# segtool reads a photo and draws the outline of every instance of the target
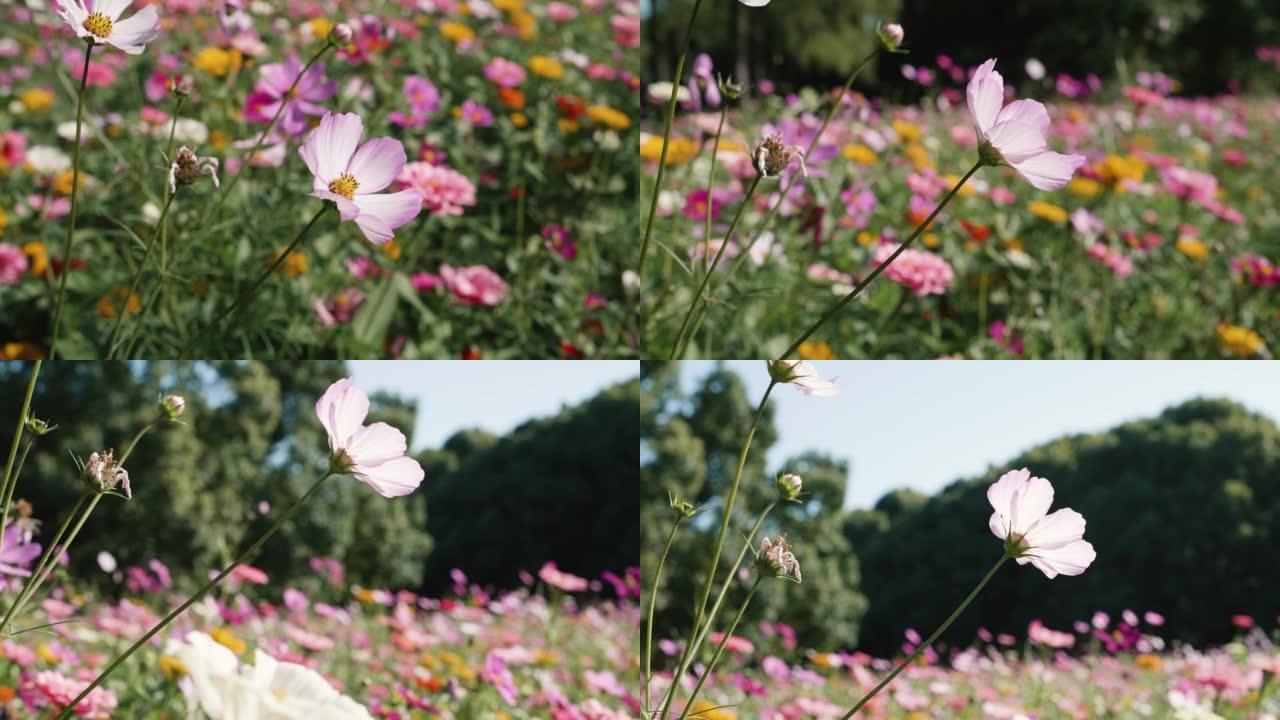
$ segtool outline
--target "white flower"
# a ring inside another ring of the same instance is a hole
[[[58,149],[48,146],[35,146],[28,149],[26,155],[26,162],[34,170],[36,174],[49,175],[60,173],[71,168],[71,158]]]
[[[833,396],[839,393],[839,388],[835,378],[828,380],[819,377],[817,370],[807,361],[787,360],[767,361],[767,366],[771,377],[775,382],[792,384],[804,394],[814,396]]]
[[[121,20],[121,16],[132,4],[131,0],[98,0],[90,3],[91,10],[84,5],[85,0],[57,0],[57,12],[79,37],[95,44],[110,44],[129,54],[141,54],[145,49],[145,45],[159,35],[160,27],[156,7],[150,4],[129,18]]]
[[[1067,508],[1048,513],[1054,497],[1053,487],[1047,479],[1031,476],[1028,469],[1009,471],[989,487],[987,495],[994,511],[989,520],[989,527],[993,534],[1005,542],[1006,550],[1021,565],[1031,563],[1051,579],[1061,574],[1070,576],[1082,574],[1097,556],[1093,546],[1083,539],[1086,521],[1077,511]]]
[[[104,573],[111,574],[117,569],[117,560],[108,552],[102,551],[98,553],[96,560],[99,567]]]
[[[1030,58],[1025,63],[1024,68],[1028,76],[1033,80],[1039,81],[1045,77],[1046,69],[1042,62],[1035,58]]]

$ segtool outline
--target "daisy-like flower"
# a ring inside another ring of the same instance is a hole
[[[363,425],[369,409],[369,399],[363,391],[353,386],[349,377],[332,384],[316,404],[316,413],[327,432],[330,447],[332,451],[331,466],[341,473],[353,475],[385,497],[395,497],[407,495],[417,488],[425,474],[418,462],[405,455],[407,444],[402,432],[384,422]]]
[[[1005,542],[1006,552],[1021,565],[1031,563],[1051,579],[1058,575],[1079,576],[1097,557],[1093,545],[1082,539],[1086,522],[1078,512],[1067,508],[1048,513],[1054,497],[1053,487],[1048,480],[1032,476],[1026,468],[1007,472],[988,489],[987,496],[995,511],[990,518],[989,526],[994,535]]]
[[[792,384],[804,394],[814,396],[833,396],[839,393],[839,387],[834,378],[830,380],[822,379],[813,365],[805,361],[789,360],[767,361],[767,366],[771,377],[775,382]]]
[[[993,69],[997,60],[989,59],[978,68],[967,87],[967,104],[979,141],[979,156],[985,164],[1010,166],[1033,186],[1041,190],[1057,190],[1065,186],[1086,159],[1083,155],[1065,155],[1048,150],[1046,136],[1051,121],[1044,105],[1034,100],[1017,100],[1002,108],[1004,97],[1003,77]]]
[[[363,130],[362,120],[357,114],[329,114],[324,116],[319,125],[308,137],[299,152],[313,175],[313,196],[335,203],[344,222],[354,220],[369,241],[380,246],[394,237],[394,230],[415,218],[423,206],[421,196],[413,189],[394,193],[374,194],[384,189],[399,175],[406,162],[406,154],[400,141],[388,137],[374,138],[359,146]]]
[[[120,20],[121,15],[132,5],[132,0],[57,0],[57,12],[78,36],[93,44],[110,44],[129,54],[137,55],[144,51],[145,45],[157,37],[160,27],[156,6],[150,5],[126,19]]]

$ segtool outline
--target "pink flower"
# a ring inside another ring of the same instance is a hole
[[[491,111],[487,107],[468,99],[462,103],[460,107],[462,120],[474,127],[487,128],[492,126],[494,121],[494,117]]]
[[[404,127],[420,127],[426,124],[427,120],[439,109],[440,101],[439,91],[427,78],[415,75],[410,75],[403,80],[403,93],[410,105],[410,113],[395,112],[389,113],[388,117],[391,122]]]
[[[449,216],[462,216],[464,207],[474,206],[476,202],[475,187],[467,177],[449,167],[425,162],[413,162],[405,165],[396,178],[401,185],[408,188],[421,199],[421,205],[433,214]]]
[[[299,152],[313,175],[313,196],[336,203],[343,221],[354,220],[369,241],[380,245],[394,238],[393,230],[416,218],[422,206],[420,195],[412,190],[386,194],[374,194],[390,185],[405,165],[406,155],[400,141],[387,137],[372,139],[357,148],[363,132],[363,122],[357,114],[329,114],[324,116],[319,125],[308,137]]]
[[[486,77],[500,87],[511,88],[517,87],[525,81],[527,74],[523,67],[517,63],[496,56],[486,66],[484,72]]]
[[[25,135],[15,130],[0,131],[0,170],[17,167],[23,164],[26,158],[27,139]]]
[[[23,678],[20,693],[23,703],[30,709],[38,709],[61,710],[70,704],[89,683],[72,679],[53,671],[42,671]],[[97,687],[77,704],[72,714],[77,717],[89,720],[108,720],[117,706],[117,699],[113,694],[102,687]]]
[[[989,59],[978,68],[967,87],[968,108],[980,141],[979,156],[989,164],[1008,164],[1033,186],[1041,190],[1057,190],[1066,185],[1085,158],[1080,155],[1064,155],[1048,150],[1046,136],[1050,121],[1046,108],[1036,100],[1018,100],[1002,108],[1004,97],[1003,78],[994,69],[996,59]]]
[[[548,18],[555,22],[567,22],[572,20],[577,16],[578,12],[574,7],[566,3],[554,0],[546,5],[546,10]]]
[[[407,495],[418,487],[424,476],[423,470],[417,461],[405,455],[407,444],[403,433],[384,422],[363,425],[369,409],[369,400],[364,392],[354,387],[348,377],[332,384],[316,403],[316,413],[328,435],[329,445],[333,453],[331,463],[335,468],[353,476],[370,486],[381,495],[388,498]]]
[[[1207,203],[1215,201],[1218,185],[1216,178],[1212,175],[1178,166],[1171,166],[1161,170],[1161,182],[1168,191],[1176,196],[1199,203]]]
[[[1079,513],[1068,508],[1047,514],[1054,497],[1053,487],[1045,478],[1032,477],[1026,468],[1008,472],[988,488],[987,497],[994,509],[989,521],[989,527],[993,534],[1005,542],[1006,550],[1021,565],[1031,563],[1051,579],[1059,575],[1080,575],[1097,557],[1093,545],[1082,539],[1086,522]]]
[[[910,290],[918,297],[934,294],[944,294],[954,278],[954,273],[950,265],[942,258],[927,251],[908,249],[900,254],[884,271],[885,276]],[[898,244],[885,243],[878,246],[873,254],[872,263],[878,265],[883,263],[897,250]]]
[[[0,243],[0,285],[16,285],[29,267],[29,263],[27,257],[19,247],[5,243]]]
[[[299,79],[303,66],[297,57],[290,57],[282,63],[263,65],[259,71],[260,79],[246,99],[244,114],[246,120],[267,125],[280,109],[281,102],[286,103],[277,126],[288,135],[297,135],[305,131],[309,124],[306,116],[322,116],[327,112],[321,104],[336,93],[338,84],[325,79],[325,67],[322,63],[313,66]],[[298,84],[291,95],[289,91],[296,79]]]
[[[441,278],[437,275],[425,272],[419,272],[413,274],[410,278],[410,283],[414,288],[420,292],[425,292],[433,290],[442,284]]]
[[[557,223],[550,223],[542,229],[541,235],[546,242],[546,247],[567,260],[575,260],[577,253],[577,246],[568,229]]]
[[[538,576],[541,580],[549,585],[565,592],[582,592],[588,589],[589,583],[587,579],[559,570],[555,562],[546,562],[538,572]]]
[[[508,292],[508,287],[501,277],[485,266],[480,265],[456,268],[446,264],[440,266],[440,277],[447,290],[459,301],[468,305],[477,305],[496,306],[504,300]]]
[[[111,44],[126,53],[136,55],[145,51],[145,45],[158,36],[160,29],[157,10],[154,5],[149,5],[126,20],[120,20],[120,16],[132,5],[131,0],[56,0],[56,11],[80,38],[99,44]]]
[[[4,547],[0,554],[0,575],[10,575],[22,577],[30,576],[30,571],[26,569],[42,553],[42,547],[38,544],[30,542],[30,538],[25,537],[22,527],[16,523],[11,523],[4,528]]]
[[[319,298],[313,299],[313,308],[322,326],[329,327],[342,323],[349,323],[353,318],[355,313],[361,306],[366,298],[365,293],[357,288],[350,288],[339,292],[330,300],[326,301]]]

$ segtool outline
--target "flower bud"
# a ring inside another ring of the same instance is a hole
[[[26,431],[32,435],[37,436],[42,436],[55,429],[58,426],[51,425],[46,421],[31,416],[26,419],[25,424]]]
[[[735,100],[741,97],[745,90],[743,85],[735,81],[731,78],[722,78],[717,75],[717,82],[720,93],[726,98],[731,100]]]
[[[698,508],[690,502],[674,493],[669,493],[669,504],[672,510],[682,519],[687,519],[692,517],[697,514]]]
[[[801,174],[807,177],[807,171],[805,164],[804,152],[798,146],[790,145],[783,145],[780,132],[765,136],[759,143],[753,156],[753,164],[757,172],[763,177],[776,177],[793,162],[798,162]]]
[[[886,50],[890,52],[894,52],[898,51],[903,41],[905,33],[901,25],[896,23],[891,23],[882,26],[876,31],[879,37]]]
[[[183,397],[175,394],[170,394],[162,399],[160,405],[162,413],[170,420],[175,420],[185,412],[185,401]]]
[[[337,23],[334,27],[331,33],[331,41],[336,45],[345,45],[351,43],[353,36],[353,31],[349,24],[343,23]]]
[[[798,584],[802,581],[800,567],[784,535],[772,540],[767,537],[763,538],[756,556],[755,564],[757,571],[764,575],[790,580]]]
[[[802,478],[798,475],[790,473],[785,473],[777,478],[776,483],[776,487],[782,499],[789,502],[797,502],[801,493],[803,485]]]
[[[117,491],[127,499],[131,499],[130,479],[126,470],[118,465],[111,448],[100,452],[92,452],[84,466],[84,481],[91,491],[98,493],[105,493]]]

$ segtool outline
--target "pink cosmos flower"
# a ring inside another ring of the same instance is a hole
[[[149,5],[129,18],[121,21],[120,16],[132,5],[131,0],[56,0],[56,11],[80,38],[88,40],[96,44],[111,44],[126,53],[136,55],[145,51],[145,45],[158,36],[160,29],[157,10],[154,5]]]
[[[494,57],[486,66],[484,71],[486,77],[500,87],[511,88],[518,87],[527,78],[527,73],[521,65],[501,57]]]
[[[979,155],[989,164],[1005,164],[1012,167],[1033,186],[1041,190],[1056,190],[1064,187],[1086,158],[1080,155],[1064,155],[1048,150],[1046,136],[1050,121],[1046,108],[1036,100],[1017,100],[1002,108],[1004,97],[1003,78],[994,69],[996,59],[989,59],[978,68],[967,87],[968,108],[980,141]]]
[[[557,0],[553,0],[546,7],[548,18],[555,22],[561,23],[571,21],[577,16],[578,12],[573,6]]]
[[[994,510],[989,522],[991,532],[1006,543],[1006,549],[1020,565],[1031,563],[1051,579],[1058,575],[1079,576],[1097,557],[1093,546],[1082,538],[1086,522],[1079,513],[1068,508],[1047,514],[1054,495],[1052,486],[1045,478],[1032,477],[1026,468],[1008,472],[988,488],[987,496]]]
[[[492,127],[494,120],[493,113],[485,106],[468,99],[462,103],[460,107],[461,113],[461,119],[465,122],[474,127],[485,128]]]
[[[0,575],[10,575],[22,577],[30,576],[31,572],[27,568],[42,552],[41,545],[30,542],[29,538],[25,538],[21,526],[16,523],[11,523],[4,528],[4,547],[0,554]]]
[[[537,575],[540,579],[549,585],[565,592],[582,592],[588,589],[590,583],[586,579],[561,570],[557,567],[556,563],[549,561],[542,566]]]
[[[771,377],[775,382],[792,384],[801,392],[806,395],[823,397],[837,395],[840,390],[835,378],[827,380],[820,377],[815,367],[807,361],[789,360],[767,361],[767,367]]]
[[[24,252],[17,246],[5,243],[0,243],[0,285],[16,285],[29,267],[29,262]]]
[[[380,246],[394,237],[393,230],[416,218],[423,204],[417,191],[409,190],[385,194],[374,194],[387,187],[404,168],[406,157],[402,144],[397,140],[387,137],[372,139],[357,148],[363,132],[363,122],[357,114],[329,114],[324,116],[319,125],[308,137],[299,152],[313,175],[313,196],[336,203],[343,221],[354,220],[369,241]]]
[[[350,377],[334,382],[316,403],[316,413],[325,429],[333,455],[333,464],[370,486],[381,495],[388,498],[407,495],[418,487],[424,476],[424,471],[416,460],[405,455],[407,444],[403,433],[384,422],[363,425],[369,409],[369,400],[364,392],[353,386]]]
[[[918,297],[934,294],[944,294],[954,278],[954,272],[950,265],[941,257],[927,251],[906,249],[884,271],[885,276],[908,289]],[[876,248],[872,258],[872,263],[877,266],[883,263],[897,250],[898,245],[891,243],[883,243]]]
[[[477,305],[496,306],[504,300],[508,292],[508,287],[501,277],[485,266],[480,265],[457,268],[445,264],[440,267],[440,277],[446,288],[456,300],[468,305]]]
[[[410,189],[421,198],[421,205],[432,214],[450,216],[462,216],[464,207],[476,205],[476,194],[475,187],[467,177],[449,167],[425,162],[413,162],[405,165],[396,178],[401,185]]]
[[[410,112],[406,114],[402,112],[392,112],[387,116],[391,122],[404,127],[420,127],[426,124],[431,115],[439,109],[440,103],[439,91],[427,78],[415,75],[410,75],[403,80],[403,93],[410,105]]]
[[[339,292],[331,299],[327,301],[317,297],[313,301],[313,308],[322,326],[327,327],[332,327],[337,324],[350,322],[353,318],[355,313],[362,305],[366,297],[365,293],[357,288],[349,288]]]
[[[38,672],[23,678],[19,692],[23,702],[29,709],[45,710],[60,710],[68,706],[83,690],[89,682],[75,680],[50,670]],[[98,686],[77,704],[72,713],[75,717],[91,720],[108,720],[117,706],[117,699],[111,692]]]
[[[247,121],[267,125],[279,110],[282,102],[286,105],[276,126],[289,135],[299,135],[309,127],[307,116],[322,116],[327,112],[321,104],[337,92],[338,82],[325,79],[325,67],[323,63],[314,65],[298,80],[304,64],[294,55],[282,63],[266,64],[259,69],[259,80],[245,100],[244,115]],[[298,83],[292,94],[288,93],[296,79]]]
[[[0,131],[0,170],[17,167],[23,164],[26,158],[27,139],[23,133],[15,130]]]

